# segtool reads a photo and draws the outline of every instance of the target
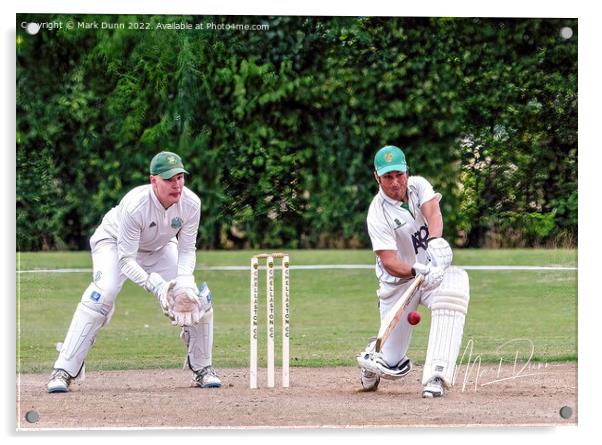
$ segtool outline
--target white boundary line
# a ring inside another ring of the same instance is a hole
[[[463,269],[468,270],[501,271],[577,271],[578,267],[550,266],[502,266],[490,265],[472,266],[468,265],[466,266],[456,266]],[[290,270],[322,270],[345,269],[374,269],[375,265],[359,264],[337,264],[333,265],[291,265]],[[83,268],[66,268],[64,269],[44,269],[22,270],[17,270],[17,274],[32,273],[91,273],[93,269]],[[195,270],[202,271],[248,271],[250,266],[211,266],[207,267],[199,267]],[[279,265],[274,268],[279,268]]]

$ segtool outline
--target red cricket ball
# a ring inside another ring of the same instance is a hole
[[[420,313],[416,311],[413,311],[409,313],[407,317],[408,321],[411,325],[415,325],[419,323],[421,319],[421,317]]]

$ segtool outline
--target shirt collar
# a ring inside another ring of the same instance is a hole
[[[379,188],[379,193],[382,198],[389,203],[394,206],[399,206],[403,204],[403,202],[391,198],[387,195],[384,192],[380,186]]]

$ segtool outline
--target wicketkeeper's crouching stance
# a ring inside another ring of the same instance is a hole
[[[93,280],[83,294],[74,314],[47,387],[48,392],[68,392],[71,381],[80,374],[86,357],[100,329],[108,324],[115,310],[115,300],[126,279],[130,279],[154,295],[158,300],[165,315],[182,328],[180,335],[187,349],[187,362],[193,373],[194,385],[204,388],[221,387],[221,382],[212,367],[213,318],[211,294],[205,283],[198,287],[193,274],[196,261],[196,239],[201,215],[201,202],[197,195],[184,186],[184,169],[180,157],[171,152],[161,152],[152,159],[150,166],[150,184],[137,187],[126,194],[119,204],[108,212],[90,240],[93,264]]]
[[[428,398],[439,397],[454,384],[456,362],[462,341],[464,324],[469,302],[469,280],[465,270],[451,266],[453,254],[448,242],[442,238],[443,224],[439,204],[442,195],[435,192],[427,180],[418,176],[409,176],[405,156],[399,148],[387,145],[377,152],[374,163],[375,169],[374,175],[380,187],[370,206],[367,219],[369,233],[376,258],[376,273],[380,283],[377,293],[380,306],[381,329],[378,338],[371,339],[365,350],[356,357],[361,370],[361,383],[365,391],[376,391],[381,379],[398,379],[407,375],[412,369],[412,363],[406,355],[412,337],[412,327],[407,318],[408,313],[415,311],[419,303],[431,309],[431,323],[422,381],[423,387],[422,396]],[[421,281],[413,292],[410,288],[419,275]]]

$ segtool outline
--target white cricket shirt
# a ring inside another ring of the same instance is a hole
[[[178,275],[192,275],[196,261],[196,241],[201,211],[201,202],[198,196],[188,188],[184,187],[179,202],[165,209],[156,197],[150,183],[133,189],[124,196],[118,205],[107,213],[91,239],[93,241],[109,238],[115,239],[117,243],[120,269],[132,281],[142,286],[149,276],[135,260],[138,253],[149,253],[159,250],[173,240],[178,243]]]
[[[420,210],[422,204],[435,198],[439,201],[442,195],[434,191],[432,186],[425,178],[418,176],[409,176],[408,181],[408,209],[402,207],[403,202],[394,200],[389,197],[380,189],[373,199],[369,208],[367,219],[368,230],[372,245],[373,251],[386,250],[395,250],[400,260],[412,266],[416,261],[423,263],[427,261],[426,255],[427,241],[429,235],[427,222]],[[402,283],[408,280],[392,276],[386,271],[377,255],[375,271],[379,281],[394,284]]]

